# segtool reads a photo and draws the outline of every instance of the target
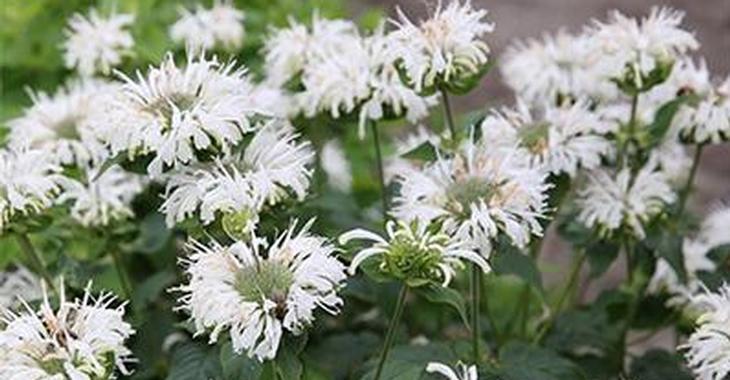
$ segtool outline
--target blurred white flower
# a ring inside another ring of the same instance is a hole
[[[121,74],[126,83],[121,97],[97,120],[104,138],[109,144],[114,154],[124,152],[131,157],[139,154],[154,153],[154,157],[146,170],[155,178],[167,168],[177,168],[197,162],[196,153],[228,153],[230,146],[238,144],[243,134],[255,129],[249,118],[259,110],[254,109],[250,99],[252,87],[243,68],[236,68],[234,61],[224,65],[215,58],[208,59],[203,55],[189,55],[185,66],[179,67],[175,64],[172,54],[168,54],[160,66],[150,68],[146,77],[137,71],[136,80]]]
[[[613,143],[603,136],[615,128],[615,124],[605,122],[596,114],[589,110],[590,106],[587,102],[579,101],[561,106],[546,105],[534,116],[523,101],[519,101],[515,109],[506,108],[499,112],[493,112],[481,122],[482,138],[494,144],[492,148],[513,149],[516,145],[520,153],[529,159],[533,166],[548,173],[557,174],[565,173],[574,178],[579,169],[593,169],[600,166],[602,157],[613,155]]]
[[[291,95],[279,87],[275,86],[269,81],[265,81],[255,85],[252,90],[250,97],[251,103],[251,107],[271,116],[285,119],[295,117],[298,112],[295,102]]]
[[[643,239],[645,235],[643,224],[660,212],[669,204],[673,202],[676,197],[664,173],[656,169],[656,164],[650,163],[639,170],[636,174],[632,175],[629,168],[624,168],[617,173],[613,173],[606,169],[599,169],[589,173],[588,183],[578,192],[579,220],[589,227],[598,227],[604,232],[610,233],[624,226],[639,239]]]
[[[487,15],[487,10],[473,10],[470,1],[453,0],[444,8],[440,0],[435,11],[429,19],[421,21],[416,25],[398,8],[398,19],[392,22],[399,28],[394,33],[394,38],[398,41],[397,54],[412,86],[419,92],[442,82],[447,83],[460,80],[477,73],[488,60],[489,47],[482,39],[485,34],[493,31],[495,25],[482,20]]]
[[[58,182],[61,190],[56,202],[60,204],[70,203],[70,215],[82,225],[101,227],[106,226],[113,220],[134,216],[131,207],[131,202],[143,189],[144,182],[141,176],[124,171],[119,165],[114,165],[100,174],[101,167],[88,167],[82,168],[83,178],[79,180],[67,177],[61,177]]]
[[[99,163],[108,156],[108,151],[100,140],[94,124],[92,115],[96,108],[103,107],[102,103],[111,101],[119,89],[117,84],[94,79],[84,79],[71,82],[60,88],[52,95],[42,92],[31,92],[30,96],[34,105],[24,110],[23,116],[7,121],[10,128],[9,145],[16,147],[28,146],[49,151],[61,165]]]
[[[256,237],[251,244],[241,242],[225,247],[215,242],[208,246],[193,241],[190,245],[193,254],[181,260],[190,281],[176,289],[183,293],[179,308],[189,313],[197,329],[197,334],[208,333],[211,343],[215,343],[221,332],[228,330],[234,351],[240,353],[245,351],[247,355],[262,361],[275,358],[284,329],[296,335],[300,334],[314,322],[314,311],[319,308],[333,315],[338,313],[343,301],[336,293],[346,280],[345,268],[334,256],[335,248],[323,238],[309,233],[311,221],[297,232],[296,221],[268,247]]]
[[[14,149],[0,149],[0,232],[4,229],[7,223],[17,214],[25,215],[39,212],[51,206],[57,193],[60,168],[52,161],[52,157],[45,151],[33,149]]]
[[[134,16],[130,14],[112,14],[107,18],[100,16],[96,9],[91,8],[87,17],[78,13],[74,14],[70,19],[67,27],[64,31],[66,38],[64,45],[64,60],[67,68],[75,69],[83,76],[91,76],[96,73],[108,74],[112,68],[120,64],[124,55],[131,55],[134,41],[128,27],[134,22]]]
[[[342,234],[339,238],[339,242],[343,245],[353,240],[361,240],[371,242],[371,246],[361,250],[355,255],[349,267],[349,274],[354,275],[358,266],[371,257],[380,256],[379,269],[385,273],[405,282],[410,286],[416,287],[434,282],[440,282],[445,288],[450,283],[458,268],[464,267],[462,260],[468,260],[480,267],[485,273],[491,270],[486,260],[473,250],[466,241],[459,240],[441,229],[435,231],[428,223],[416,221],[410,224],[402,221],[397,223],[391,220],[386,223],[386,238],[364,229],[355,229]]]
[[[692,158],[688,151],[687,146],[679,142],[676,136],[670,130],[664,141],[650,151],[649,156],[649,161],[657,163],[657,168],[662,171],[672,186],[676,189],[685,185],[692,165]]]
[[[327,142],[322,148],[320,154],[320,164],[327,176],[328,183],[334,188],[342,192],[347,193],[351,192],[352,180],[352,175],[350,165],[341,146],[338,141],[333,139]]]
[[[598,61],[601,57],[593,52],[591,39],[583,34],[574,35],[560,29],[555,35],[544,35],[541,40],[532,39],[518,42],[508,47],[501,64],[501,72],[506,83],[516,92],[517,96],[532,104],[559,103],[559,97],[581,98],[586,96],[601,99],[611,99],[616,96],[617,90],[614,84],[600,77]]]
[[[400,193],[394,199],[393,216],[406,221],[418,220],[427,221],[442,219],[447,231],[460,239],[468,241],[486,256],[490,253],[493,241],[500,233],[504,233],[516,247],[525,247],[533,234],[542,235],[542,228],[539,221],[547,211],[547,191],[550,187],[545,182],[546,174],[531,166],[519,151],[493,149],[490,141],[484,140],[474,143],[470,137],[453,158],[442,158],[421,170],[411,170],[400,174],[397,180],[400,186]]]
[[[235,50],[241,47],[244,36],[244,29],[243,25],[244,13],[236,8],[229,0],[215,0],[210,9],[205,8],[198,3],[194,11],[182,7],[180,11],[181,17],[170,28],[169,33],[173,41],[181,43],[194,51],[209,50],[219,46],[227,50]]]
[[[453,369],[441,363],[435,362],[429,362],[426,368],[426,372],[431,373],[437,373],[449,380],[478,380],[477,366],[473,365],[469,366],[461,362],[457,363],[456,370]]]
[[[24,266],[18,266],[13,269],[6,269],[0,273],[0,309],[6,309],[13,310],[22,305],[23,302],[32,302],[42,298],[41,280]]]
[[[58,308],[54,310],[49,301],[47,291],[43,290],[43,301],[38,311],[32,310],[28,304],[24,302],[25,310],[17,313],[4,308],[2,319],[3,328],[0,333],[0,378],[7,379],[116,379],[116,373],[129,374],[126,364],[132,361],[131,351],[123,344],[135,332],[130,325],[123,320],[124,312],[124,304],[113,306],[116,301],[115,297],[109,293],[103,293],[96,297],[92,296],[88,286],[82,299],[67,301],[62,288]]]
[[[722,84],[715,88],[713,88],[701,97],[697,104],[684,104],[672,122],[681,128],[681,135],[694,143],[719,143],[730,139],[730,75]]]
[[[707,290],[692,297],[692,302],[702,313],[696,322],[697,326],[686,342],[677,348],[683,351],[688,365],[698,380],[724,380],[730,372],[730,285],[724,284],[715,294]]]
[[[210,223],[216,219],[216,213],[233,214],[239,213],[250,218],[248,228],[253,227],[257,219],[257,214],[265,204],[273,205],[291,194],[300,200],[306,196],[312,173],[311,165],[315,156],[308,142],[299,142],[290,124],[280,119],[272,119],[256,133],[247,147],[240,153],[236,153],[217,159],[215,163],[186,168],[170,174],[164,203],[161,207],[161,211],[166,214],[167,223],[171,226],[199,212],[200,221],[204,224]]]

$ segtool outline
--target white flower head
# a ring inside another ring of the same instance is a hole
[[[442,7],[441,0],[430,18],[415,24],[398,8],[398,21],[393,21],[398,28],[394,35],[398,42],[398,55],[411,85],[419,92],[432,87],[439,82],[447,83],[468,77],[479,72],[481,67],[487,63],[489,47],[482,39],[485,34],[493,31],[495,25],[483,20],[488,11],[472,9],[470,1],[452,0],[446,7]]]
[[[103,126],[102,136],[109,143],[113,153],[126,152],[131,158],[138,154],[155,153],[147,171],[153,176],[158,176],[167,168],[177,168],[197,162],[196,154],[204,152],[228,152],[231,146],[237,144],[244,134],[255,128],[250,118],[260,110],[253,109],[251,99],[251,85],[243,68],[236,68],[234,61],[222,65],[215,56],[209,59],[202,55],[189,54],[185,65],[181,67],[174,62],[172,54],[168,54],[160,66],[150,68],[146,76],[137,71],[136,80],[121,74],[125,82],[121,97],[106,111],[105,120],[96,121]]]
[[[346,278],[345,268],[334,256],[335,248],[324,239],[309,232],[310,222],[297,232],[295,222],[267,248],[256,237],[251,244],[238,242],[230,246],[222,246],[215,242],[208,246],[195,242],[189,244],[193,254],[181,260],[190,279],[177,289],[183,293],[179,308],[189,313],[199,335],[209,330],[210,343],[216,342],[220,334],[228,330],[234,351],[262,360],[273,359],[276,355],[281,338],[285,330],[297,335],[314,322],[314,311],[319,308],[333,315],[338,313],[343,302],[337,293]]]
[[[683,351],[688,365],[692,370],[698,380],[724,380],[730,372],[730,287],[726,283],[715,293],[705,291],[692,297],[692,302],[698,309],[702,310],[702,314],[697,320],[697,327],[694,333],[688,338],[687,342],[678,347]]]
[[[300,200],[306,196],[312,173],[311,166],[315,156],[308,142],[299,142],[290,124],[282,119],[272,119],[258,131],[243,152],[236,153],[217,159],[215,163],[186,168],[178,172],[171,173],[168,182],[165,201],[160,210],[166,214],[168,225],[173,225],[199,212],[199,218],[204,225],[215,221],[217,212],[240,215],[237,224],[244,223],[246,231],[250,232],[258,219],[258,212],[266,205],[272,205],[291,195]]]
[[[541,111],[533,116],[526,104],[520,101],[515,109],[505,109],[500,112],[494,112],[483,120],[481,126],[483,139],[491,142],[496,146],[502,146],[509,149],[517,145],[521,153],[528,157],[532,165],[551,174],[567,173],[570,177],[575,177],[579,169],[593,169],[601,165],[601,158],[613,154],[613,144],[602,135],[611,131],[613,125],[604,121],[596,114],[589,110],[589,104],[583,100],[561,106],[545,105]]]
[[[134,16],[130,14],[112,14],[107,18],[100,16],[96,9],[91,8],[87,17],[77,13],[72,16],[68,23],[68,27],[64,32],[67,38],[64,44],[64,57],[66,68],[74,68],[83,76],[91,76],[96,73],[108,74],[112,68],[120,64],[124,55],[131,55],[131,51],[134,41],[128,27],[134,22]]]
[[[614,174],[605,169],[599,169],[589,173],[588,183],[579,192],[578,204],[580,209],[578,219],[589,227],[598,227],[604,232],[610,233],[624,226],[639,239],[643,239],[645,234],[643,225],[651,218],[663,210],[666,206],[674,201],[676,197],[664,173],[656,169],[656,164],[648,163],[633,176],[629,168],[625,168]]]
[[[22,305],[23,302],[32,302],[42,298],[41,280],[36,275],[23,266],[18,266],[13,269],[8,269],[0,272],[0,309],[8,309],[13,310]]]
[[[17,214],[26,215],[39,212],[51,206],[57,193],[60,167],[53,163],[50,156],[42,150],[30,149],[14,149],[0,149],[0,231],[5,228],[7,223]]]
[[[67,177],[63,177],[58,180],[61,190],[56,202],[60,204],[70,203],[70,215],[83,226],[107,226],[111,221],[133,216],[131,205],[132,200],[143,190],[144,181],[140,176],[125,171],[117,164],[100,173],[101,167],[83,167],[83,178],[79,180]]]
[[[386,225],[386,238],[364,229],[355,229],[342,234],[339,238],[339,242],[344,245],[353,240],[360,240],[369,241],[373,245],[359,251],[352,260],[349,269],[350,274],[354,274],[357,268],[366,260],[377,255],[380,259],[379,270],[386,274],[404,282],[410,286],[415,287],[427,284],[440,282],[444,287],[448,285],[455,274],[457,268],[463,267],[462,260],[470,261],[477,265],[485,272],[489,272],[490,268],[486,260],[474,251],[467,242],[459,240],[451,236],[439,226],[433,226],[424,222],[407,223],[402,221],[397,222],[390,220]]]
[[[44,287],[42,304],[37,312],[24,302],[25,310],[16,313],[7,309],[3,310],[3,326],[0,335],[0,379],[85,379],[116,378],[116,373],[129,374],[127,364],[132,361],[131,352],[125,345],[125,341],[134,333],[133,327],[123,320],[125,304],[113,306],[116,302],[115,297],[109,293],[103,293],[96,297],[91,295],[89,285],[82,298],[69,301],[65,299],[65,292],[61,289],[59,305],[56,309],[52,307]]]
[[[442,219],[447,230],[464,240],[469,241],[485,255],[489,254],[494,241],[500,234],[504,234],[517,247],[525,247],[533,235],[542,235],[542,228],[539,221],[547,212],[547,191],[550,186],[544,182],[547,174],[531,166],[518,150],[494,149],[486,139],[475,143],[471,137],[464,144],[454,158],[440,158],[434,163],[421,170],[413,170],[400,174],[397,180],[400,185],[400,193],[394,201],[393,215],[402,220],[420,220],[427,221]]]
[[[673,120],[673,124],[677,125],[680,129],[680,134],[689,141],[700,144],[709,143],[719,143],[730,139],[730,75],[726,80],[717,87],[713,88],[704,95],[700,94],[700,100],[695,104],[684,104]]]
[[[107,102],[111,101],[119,89],[118,84],[92,79],[84,79],[70,82],[51,95],[44,92],[29,92],[34,105],[25,110],[23,115],[8,122],[11,132],[9,136],[9,145],[16,147],[27,146],[46,150],[51,152],[59,163],[63,165],[97,163],[108,157],[108,151],[99,137],[93,121],[93,114]]]
[[[435,362],[429,362],[426,368],[426,372],[431,373],[437,373],[449,380],[478,380],[477,365],[472,365],[470,366],[460,362],[458,363],[455,370],[450,367],[441,363]]]
[[[320,164],[327,176],[328,183],[334,188],[342,192],[347,193],[351,192],[352,180],[352,175],[350,165],[346,157],[341,145],[338,141],[333,139],[327,142],[322,148],[320,154]]]
[[[243,25],[244,13],[234,7],[231,1],[215,0],[210,10],[199,4],[193,12],[185,8],[180,9],[181,17],[170,28],[169,34],[174,42],[186,44],[185,46],[195,51],[204,50],[210,50],[216,47],[221,47],[227,50],[235,50],[241,47],[244,36],[244,29]]]

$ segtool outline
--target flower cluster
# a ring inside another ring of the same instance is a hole
[[[692,303],[703,310],[702,314],[697,320],[698,327],[685,344],[678,347],[684,351],[689,365],[698,380],[717,380],[725,378],[730,372],[730,327],[730,286],[724,284],[716,293],[708,292],[692,297]]]
[[[241,47],[244,36],[244,29],[242,23],[244,19],[244,13],[233,6],[229,1],[223,2],[216,0],[210,9],[204,8],[199,4],[193,12],[185,8],[180,9],[181,16],[179,20],[170,27],[169,33],[173,41],[183,44],[194,51],[209,50],[219,46],[229,50],[236,50]]]

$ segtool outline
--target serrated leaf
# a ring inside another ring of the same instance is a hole
[[[467,312],[466,301],[460,292],[446,287],[435,285],[430,285],[428,286],[416,288],[415,291],[418,295],[423,297],[434,304],[447,305],[457,312],[465,326],[469,326],[469,320]]]
[[[427,162],[436,160],[438,156],[438,148],[429,141],[425,141],[413,149],[401,155],[401,157],[412,160],[415,160]]]
[[[182,342],[175,346],[172,353],[171,365],[167,380],[195,380],[220,378],[222,373],[221,365],[218,352],[215,346],[210,346],[204,345],[194,342]]]
[[[220,359],[222,370],[224,380],[253,379],[258,379],[261,375],[264,365],[256,359],[249,358],[245,353],[238,354],[233,351],[231,342],[229,341],[222,345],[220,352]]]
[[[500,375],[503,380],[583,380],[587,378],[579,366],[572,362],[558,355],[555,351],[530,345],[522,342],[510,342],[504,346],[500,352],[500,358],[502,365],[500,371]]]

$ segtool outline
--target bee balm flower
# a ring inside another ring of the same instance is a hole
[[[181,17],[176,23],[172,25],[169,32],[173,41],[184,44],[195,51],[201,50],[210,50],[218,46],[231,50],[241,48],[244,36],[243,20],[244,16],[243,12],[235,8],[230,1],[224,1],[216,0],[211,9],[206,9],[199,4],[194,12],[184,8],[181,9]]]
[[[692,303],[702,310],[702,314],[697,320],[697,329],[679,349],[685,352],[685,356],[688,365],[692,370],[698,380],[718,380],[725,379],[730,372],[730,287],[726,283],[715,293],[706,292],[692,297]]]
[[[431,373],[437,373],[449,380],[478,380],[477,368],[475,365],[469,366],[460,362],[457,365],[457,369],[455,370],[443,364],[435,362],[431,362],[427,364],[426,372]]]

